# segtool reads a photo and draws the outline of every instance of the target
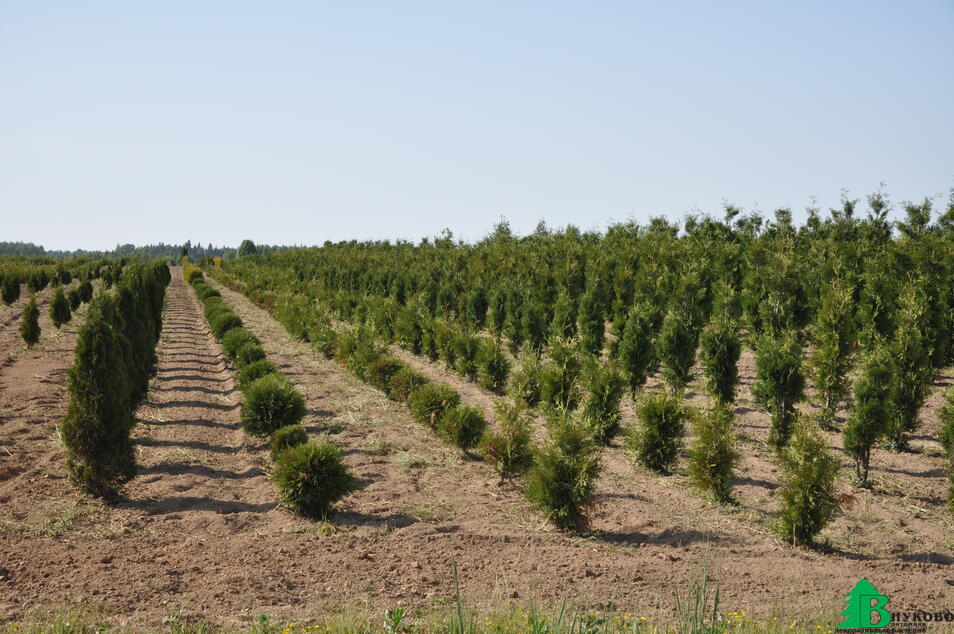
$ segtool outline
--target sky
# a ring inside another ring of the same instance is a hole
[[[245,238],[267,244],[310,244],[349,239],[418,239],[450,229],[458,239],[479,240],[504,216],[517,233],[530,233],[539,222],[599,230],[614,222],[705,213],[721,216],[724,201],[767,214],[788,206],[799,221],[813,200],[823,209],[838,205],[843,191],[861,200],[884,183],[899,215],[901,202],[935,195],[940,209],[954,183],[954,0],[902,2],[877,0],[666,2],[415,2],[86,1],[0,0],[0,240],[32,241],[52,249],[109,249],[119,243],[194,242],[235,245]]]

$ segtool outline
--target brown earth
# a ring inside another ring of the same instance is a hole
[[[336,362],[320,358],[242,295],[221,288],[224,298],[262,340],[268,355],[298,384],[308,403],[305,425],[313,435],[327,434],[340,445],[361,486],[326,524],[298,518],[276,506],[264,443],[245,435],[238,426],[240,397],[220,350],[204,324],[197,300],[176,271],[168,293],[158,370],[138,425],[140,476],[128,487],[126,498],[112,507],[82,497],[68,481],[54,425],[65,409],[64,375],[72,360],[72,340],[19,356],[0,370],[0,567],[0,614],[15,619],[52,606],[85,605],[109,617],[114,624],[157,625],[176,610],[221,622],[240,623],[263,611],[280,618],[306,620],[347,605],[424,607],[449,601],[453,595],[452,564],[457,563],[466,602],[487,605],[506,601],[561,600],[597,607],[611,602],[633,615],[669,615],[675,590],[683,591],[708,557],[719,570],[724,609],[748,608],[764,616],[776,610],[832,621],[841,610],[843,595],[864,576],[892,599],[892,606],[950,607],[954,578],[943,510],[944,460],[928,453],[896,455],[880,451],[874,456],[876,488],[869,492],[841,486],[858,501],[825,533],[832,547],[824,551],[792,548],[771,535],[778,474],[764,445],[768,417],[753,407],[745,391],[738,409],[744,459],[737,483],[738,509],[727,509],[699,498],[681,474],[662,479],[632,466],[619,447],[607,449],[591,535],[574,537],[552,529],[513,486],[499,486],[489,466],[446,445],[411,419],[406,409],[354,378]],[[489,407],[494,397],[434,365],[414,357],[421,370],[457,386],[466,401]],[[925,436],[936,435],[936,394],[926,409]],[[751,357],[742,366],[743,383],[752,382]],[[632,408],[626,405],[623,423],[631,424]]]

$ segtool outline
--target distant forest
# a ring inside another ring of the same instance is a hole
[[[14,242],[0,241],[0,255],[39,256],[54,258],[66,258],[87,256],[95,258],[108,257],[138,256],[144,259],[167,258],[175,260],[186,252],[194,262],[204,257],[221,257],[225,259],[235,258],[239,248],[234,247],[194,244],[187,240],[184,244],[170,244],[160,243],[153,245],[138,246],[131,244],[118,245],[111,251],[93,251],[78,249],[70,251],[62,250],[47,250],[43,246],[27,242]],[[253,253],[264,254],[293,248],[288,246],[257,245],[245,240],[244,245],[247,241],[246,250],[250,244]]]

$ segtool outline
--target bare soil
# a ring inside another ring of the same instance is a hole
[[[156,626],[176,610],[219,622],[241,624],[262,611],[282,619],[307,620],[348,605],[425,607],[448,602],[453,597],[452,564],[457,562],[466,603],[488,606],[510,601],[568,601],[594,608],[613,603],[628,613],[649,616],[671,614],[675,590],[682,591],[708,558],[720,573],[723,607],[770,615],[773,610],[832,620],[841,611],[843,596],[864,576],[891,597],[892,608],[950,606],[954,593],[954,558],[947,539],[950,523],[943,509],[947,463],[935,451],[937,394],[926,407],[921,454],[875,453],[874,489],[861,491],[845,480],[841,491],[854,501],[826,533],[829,549],[792,548],[772,535],[778,472],[765,445],[769,416],[756,410],[747,391],[755,376],[749,354],[742,360],[743,393],[737,410],[744,458],[737,481],[738,508],[725,508],[700,498],[681,474],[663,478],[633,467],[619,446],[608,448],[590,535],[568,535],[552,529],[514,486],[502,485],[487,465],[447,445],[412,420],[406,408],[352,377],[339,363],[319,357],[243,296],[220,287],[224,298],[261,339],[268,354],[299,387],[307,400],[306,428],[339,442],[361,486],[326,523],[301,519],[276,506],[265,442],[246,436],[239,426],[240,400],[231,371],[206,326],[195,296],[176,271],[168,291],[157,373],[136,429],[140,474],[121,501],[111,506],[81,496],[67,479],[55,426],[66,408],[65,373],[72,361],[75,319],[56,344],[16,357],[0,369],[0,574],[0,615],[16,619],[53,606],[86,605],[119,625]],[[467,402],[489,409],[495,397],[433,364],[404,356],[431,376],[454,384]],[[626,404],[623,424],[632,424],[632,407]]]

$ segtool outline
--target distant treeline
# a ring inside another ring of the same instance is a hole
[[[47,257],[55,259],[82,257],[104,258],[140,257],[144,262],[160,258],[168,258],[175,261],[184,254],[188,254],[192,260],[197,261],[202,258],[220,257],[224,259],[231,259],[237,256],[238,248],[222,246],[195,244],[188,241],[182,244],[166,244],[161,242],[157,244],[138,246],[131,244],[118,245],[111,251],[93,251],[81,249],[71,250],[47,250],[43,246],[28,242],[16,242],[0,241],[0,255],[12,255],[34,257]],[[287,249],[292,247],[265,245],[252,245],[254,252],[262,255]]]

